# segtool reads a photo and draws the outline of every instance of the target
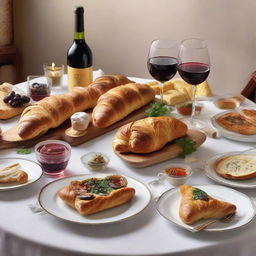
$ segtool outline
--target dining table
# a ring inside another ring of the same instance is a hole
[[[217,154],[236,151],[243,151],[255,146],[255,142],[234,140],[224,137],[217,130],[217,138],[208,137],[205,142],[194,152],[184,159],[179,157],[142,168],[132,167],[117,156],[112,149],[112,140],[117,130],[113,130],[79,145],[72,147],[71,157],[65,172],[66,177],[74,175],[90,175],[99,173],[124,175],[141,183],[149,190],[151,189],[151,198],[145,208],[123,220],[104,223],[99,220],[95,223],[75,223],[52,215],[45,211],[33,211],[32,206],[40,208],[38,204],[38,197],[41,189],[46,185],[60,178],[50,178],[43,175],[40,179],[30,185],[21,187],[17,189],[0,191],[0,256],[58,256],[101,255],[137,256],[142,255],[161,256],[165,255],[176,256],[201,256],[206,255],[217,256],[221,255],[230,256],[238,255],[245,256],[254,256],[256,251],[256,223],[253,217],[246,225],[225,231],[213,231],[191,232],[175,224],[158,213],[157,204],[161,193],[172,188],[163,186],[161,191],[156,191],[148,186],[149,182],[156,179],[157,175],[169,164],[178,163],[187,163],[192,169],[192,176],[188,181],[188,185],[215,185],[228,187],[209,178],[205,173],[206,161]],[[99,172],[89,170],[82,164],[80,157],[89,152],[99,152],[106,153],[110,159],[108,166],[103,171]],[[212,127],[210,120],[213,116],[223,111],[213,104],[214,96],[206,99],[201,99],[202,112],[196,117],[206,122],[208,127]],[[23,158],[37,162],[33,146],[32,153],[24,155],[17,154],[16,148],[0,149],[0,158]],[[238,191],[244,194],[254,202],[256,188],[233,188],[228,189]],[[0,120],[0,127],[3,131],[14,125],[20,117],[16,117],[9,120]],[[255,103],[246,99],[242,106],[246,107],[255,107]],[[141,78],[128,77],[132,80],[141,83],[149,80]],[[19,89],[26,90],[26,82],[15,85]],[[66,90],[65,81],[62,89],[51,92],[57,94]],[[172,109],[173,116],[179,117],[175,109]],[[221,88],[213,94],[221,96]],[[99,72],[94,72],[94,78],[98,76]]]

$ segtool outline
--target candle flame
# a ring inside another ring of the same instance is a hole
[[[53,70],[55,67],[55,63],[53,61],[52,66]]]

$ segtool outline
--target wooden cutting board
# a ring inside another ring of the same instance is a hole
[[[149,166],[158,163],[177,157],[181,152],[182,151],[181,147],[177,144],[173,143],[168,143],[165,147],[158,151],[151,153],[144,154],[128,153],[122,153],[115,151],[115,154],[119,157],[130,166],[138,168]],[[187,137],[196,142],[196,147],[198,147],[203,144],[206,139],[206,135],[204,132],[197,130],[188,130],[187,135]]]
[[[13,148],[23,146],[31,147],[39,142],[46,140],[54,139],[61,140],[68,142],[72,146],[79,145],[89,140],[104,134],[128,123],[145,117],[145,110],[149,108],[149,104],[135,111],[129,115],[125,118],[114,124],[106,128],[98,128],[93,126],[91,122],[86,132],[83,136],[79,137],[71,137],[66,135],[65,132],[71,125],[70,120],[68,120],[58,127],[53,129],[50,129],[47,133],[35,138],[28,140],[23,140],[18,134],[17,129],[17,125],[8,130],[4,132],[0,138],[0,149]]]

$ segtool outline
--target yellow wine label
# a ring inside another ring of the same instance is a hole
[[[71,90],[73,87],[78,86],[86,87],[87,86],[91,83],[92,83],[93,77],[92,67],[86,68],[75,68],[68,66],[68,90]]]

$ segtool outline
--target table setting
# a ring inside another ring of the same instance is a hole
[[[28,75],[27,81],[14,85],[5,83],[0,86],[0,193],[1,220],[0,225],[0,247],[5,255],[160,255],[220,255],[225,250],[226,255],[252,255],[255,250],[253,240],[255,233],[255,197],[256,157],[255,152],[256,116],[255,103],[238,94],[224,96],[212,91],[207,79],[211,68],[207,44],[205,40],[198,38],[188,38],[179,43],[165,39],[156,39],[150,44],[147,62],[148,71],[155,80],[114,74],[109,75],[100,70],[92,71],[92,51],[87,48],[88,62],[86,68],[73,56],[78,43],[82,43],[83,47],[88,47],[83,39],[83,8],[79,7],[75,9],[76,21],[76,30],[73,44],[68,53],[68,73],[64,74],[65,65],[53,62],[43,64],[43,75]],[[176,72],[181,77],[175,78]]]

